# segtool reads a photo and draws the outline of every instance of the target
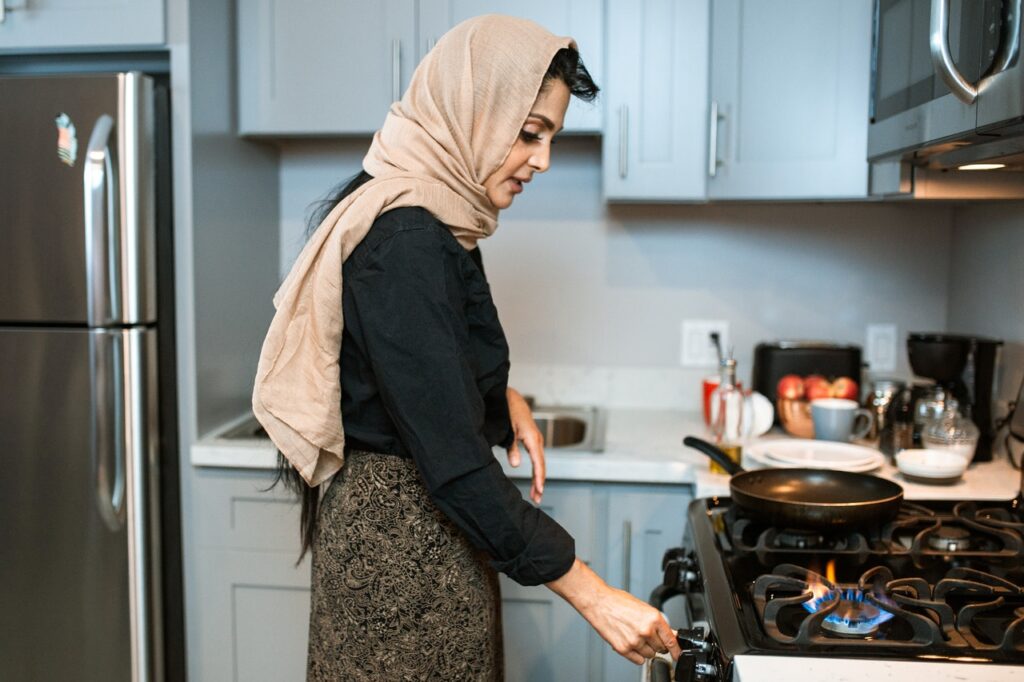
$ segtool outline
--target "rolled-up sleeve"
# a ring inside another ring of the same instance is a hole
[[[576,554],[573,539],[561,526],[541,510],[528,503],[503,472],[488,443],[485,400],[477,386],[471,354],[467,352],[468,332],[458,277],[441,236],[431,229],[408,229],[380,244],[366,265],[344,283],[358,320],[354,320],[376,379],[383,404],[416,465],[434,502],[469,538],[474,545],[490,554],[494,567],[522,585],[536,585],[559,578],[571,568]]]

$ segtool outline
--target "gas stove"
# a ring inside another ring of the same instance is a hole
[[[685,595],[692,627],[680,630],[679,639],[687,654],[676,668],[676,679],[735,680],[737,661],[746,657],[802,657],[826,659],[847,658],[897,663],[944,662],[977,673],[977,679],[986,679],[1001,666],[1024,666],[1024,498],[1004,503],[903,502],[897,518],[881,527],[835,533],[782,528],[744,514],[729,498],[708,498],[691,503],[683,546],[669,551],[664,558],[665,580],[651,598],[658,605],[674,595]]]

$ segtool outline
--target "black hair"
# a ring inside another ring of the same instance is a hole
[[[571,95],[588,102],[594,101],[600,89],[593,80],[583,63],[579,53],[575,48],[568,47],[561,49],[555,54],[543,79],[541,87],[542,92],[554,81],[559,80],[565,83],[568,87]]]
[[[300,524],[301,551],[296,565],[300,564],[307,551],[311,550],[317,527],[321,488],[309,486],[294,467],[289,463],[279,450],[277,475],[266,491],[273,489],[279,483],[283,482],[287,490],[295,494],[301,503]],[[572,96],[588,102],[593,101],[600,90],[588,72],[575,48],[561,48],[554,56],[542,81],[541,92],[558,79],[567,85]],[[307,240],[335,206],[372,177],[369,173],[363,171],[334,187],[325,198],[313,203],[307,222],[306,236]]]

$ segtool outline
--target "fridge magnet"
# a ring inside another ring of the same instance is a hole
[[[55,118],[55,123],[58,131],[57,150],[58,156],[62,162],[69,166],[74,167],[77,157],[77,149],[78,145],[75,125],[66,113],[61,112]]]

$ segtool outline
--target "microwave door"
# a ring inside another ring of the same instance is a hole
[[[1002,38],[999,49],[989,73],[979,88],[977,125],[980,130],[990,126],[1001,126],[1024,116],[1024,66],[1021,59],[1022,23],[1021,13],[1024,8],[1022,0],[1008,0],[1005,8]]]

